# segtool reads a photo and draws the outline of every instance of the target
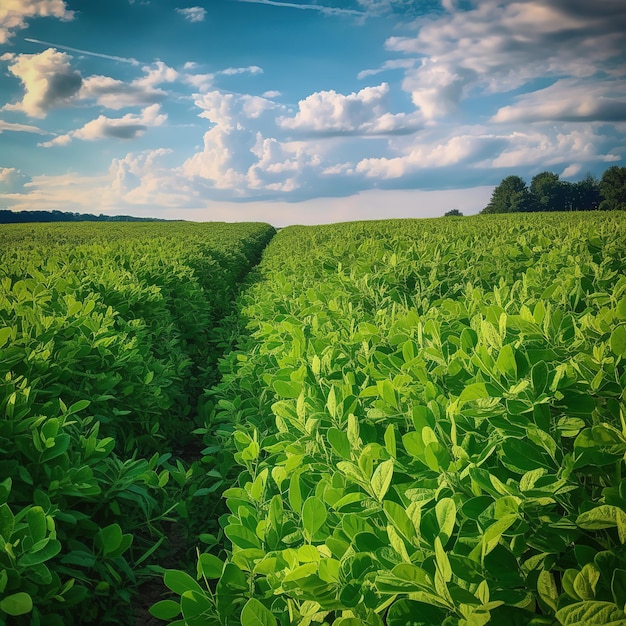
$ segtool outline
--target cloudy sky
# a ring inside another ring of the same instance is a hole
[[[0,5],[0,208],[60,210],[202,220],[263,220],[277,225],[407,216],[437,216],[454,207],[470,215],[486,206],[494,186],[509,173],[529,178],[546,169],[574,182],[589,173],[599,176],[609,165],[624,165],[626,154],[626,3],[622,0],[203,0],[1,0]]]

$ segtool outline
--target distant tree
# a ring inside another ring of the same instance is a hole
[[[14,212],[10,210],[2,209],[0,212],[0,224],[15,223],[42,222],[58,222],[101,221],[105,222],[116,221],[168,221],[163,219],[125,216],[109,216],[102,214],[98,216],[91,214],[83,214],[75,212],[62,212],[58,210],[47,211],[37,210],[29,210]]]
[[[448,211],[444,214],[444,216],[449,217],[463,217],[463,213],[459,210],[457,209],[453,209]]]
[[[589,173],[584,179],[571,185],[570,194],[570,210],[581,211],[598,210],[601,200],[600,184],[598,180]]]
[[[502,213],[523,212],[532,211],[532,197],[524,180],[520,176],[512,175],[505,178],[493,191],[489,204],[483,209],[482,213]]]
[[[599,208],[605,210],[626,210],[626,167],[612,166],[607,169],[603,174],[600,181],[600,189],[603,199]]]
[[[548,171],[544,171],[533,177],[530,186],[530,192],[536,205],[535,210],[542,211],[561,211],[570,210],[571,200],[571,184],[560,180],[558,175]]]

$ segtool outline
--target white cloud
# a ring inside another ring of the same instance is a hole
[[[484,159],[487,155],[495,156],[502,147],[504,142],[501,138],[477,129],[474,134],[470,133],[468,128],[464,133],[425,142],[421,141],[416,141],[404,155],[393,157],[365,158],[356,165],[355,173],[378,179],[399,179],[418,172],[430,171],[442,168],[464,164],[470,164],[479,159]]]
[[[290,8],[302,10],[309,10],[319,12],[328,15],[349,15],[362,16],[366,14],[361,11],[326,6],[315,4],[301,4],[290,2],[281,2],[274,0],[236,0],[239,2],[246,3],[261,4],[284,8]]]
[[[266,98],[270,99],[279,97],[283,95],[281,91],[275,90],[267,90],[269,91],[265,91],[262,95],[265,99]]]
[[[66,50],[71,52],[75,52],[81,55],[85,55],[103,59],[126,63],[137,66],[141,64],[134,58],[116,56],[116,55],[105,54],[97,52],[68,46],[32,38],[23,38],[26,41],[51,47],[57,49]]]
[[[400,69],[411,69],[419,62],[418,59],[395,59],[387,61],[379,68],[368,69],[360,71],[357,75],[357,79],[363,79],[367,77],[379,74],[386,71]]]
[[[580,165],[616,161],[620,157],[611,151],[611,139],[590,128],[562,125],[558,127],[529,129],[524,132],[501,128],[496,131],[483,126],[463,127],[453,132],[432,128],[427,138],[411,138],[410,142],[397,149],[397,156],[367,158],[361,159],[354,168],[345,164],[328,172],[348,176],[363,176],[374,181],[398,180],[417,180],[422,184],[436,181],[440,184],[453,180],[457,184],[462,183],[465,177],[479,176],[482,171],[492,176],[493,168],[506,168],[521,174],[535,170],[539,171],[556,167],[564,168],[576,163]],[[571,169],[568,174],[574,175]]]
[[[614,81],[593,82],[574,79],[563,79],[546,88],[519,96],[514,104],[500,108],[493,118],[493,122],[529,122],[552,121],[581,122],[596,121],[612,122],[626,121],[626,83]]]
[[[44,135],[49,133],[36,126],[13,123],[7,122],[3,120],[0,120],[0,133],[7,131],[18,132],[22,132],[38,134]]]
[[[254,65],[245,67],[230,67],[210,73],[203,73],[191,74],[188,71],[181,76],[182,81],[195,87],[197,91],[202,93],[208,91],[214,87],[216,77],[221,76],[227,76],[240,75],[246,73],[253,75],[263,74],[263,69],[258,66]],[[193,62],[186,62],[183,69],[190,70],[198,66]]]
[[[609,162],[620,160],[620,156],[612,153],[607,149],[608,138],[598,134],[590,127],[569,129],[565,125],[558,128],[539,130],[529,130],[525,132],[515,131],[508,139],[508,145],[497,157],[485,164],[492,167],[518,168],[532,166],[540,166],[545,169],[558,165],[564,165],[574,163]]]
[[[143,134],[149,127],[162,126],[167,119],[167,115],[160,114],[160,107],[157,103],[142,110],[140,115],[127,114],[120,118],[108,118],[102,115],[95,119],[88,122],[82,127],[59,136],[52,140],[41,144],[44,147],[50,147],[69,144],[73,139],[92,141],[104,139],[133,139]]]
[[[418,127],[417,117],[401,113],[396,115],[387,112],[389,87],[386,82],[374,87],[368,87],[348,95],[339,94],[333,90],[314,93],[298,103],[298,111],[294,117],[282,117],[277,120],[281,128],[307,134],[336,135],[370,135],[403,134],[414,132]]]
[[[264,70],[260,67],[255,65],[253,66],[241,67],[237,67],[227,68],[223,70],[217,72],[217,74],[228,75],[236,75],[245,73],[258,74],[262,74]]]
[[[14,210],[52,210],[61,207],[67,211],[145,216],[202,221],[265,221],[279,227],[295,224],[317,224],[357,220],[380,219],[380,207],[385,205],[387,218],[436,217],[455,207],[467,215],[479,212],[488,202],[494,187],[486,186],[438,191],[406,190],[369,190],[341,197],[315,198],[299,202],[272,199],[252,202],[229,202],[222,199],[207,199],[206,191],[166,168],[163,162],[169,152],[159,150],[137,154],[129,154],[122,159],[114,160],[107,175],[94,177],[82,176],[74,173],[57,176],[36,176],[20,191],[4,194],[0,186],[0,198]]]
[[[453,2],[447,3],[448,13],[416,22],[418,31],[413,37],[390,37],[385,44],[389,50],[424,57],[420,66],[407,71],[403,88],[412,95],[413,102],[430,120],[452,113],[462,100],[481,88],[493,93],[508,91],[524,85],[534,78],[549,76],[557,78],[567,76],[581,78],[595,76],[601,71],[611,72],[613,64],[623,52],[623,33],[626,29],[626,4],[613,0],[598,0],[591,5],[581,0],[521,0],[514,2],[499,0],[483,0],[473,3],[471,10],[458,10]]]
[[[286,142],[266,135],[276,129],[274,121],[274,110],[284,111],[284,107],[259,96],[230,94],[214,91],[206,94],[196,94],[195,104],[202,110],[199,116],[210,121],[214,126],[204,133],[202,150],[185,161],[179,172],[201,189],[227,191],[231,197],[254,197],[268,193],[291,193],[306,185],[313,172],[320,170],[320,158],[314,146],[304,144],[300,142]]]
[[[206,11],[204,8],[197,6],[193,7],[185,8],[177,8],[176,11],[184,17],[187,21],[192,22],[200,22],[204,21],[206,15]]]
[[[39,17],[47,17],[51,16],[66,21],[72,20],[74,16],[74,12],[68,9],[66,3],[62,0],[2,0],[0,7],[0,44],[6,44],[10,37],[14,35],[14,31],[26,28],[28,19]]]
[[[86,78],[78,96],[82,100],[95,99],[98,104],[113,110],[118,110],[126,107],[141,106],[162,102],[168,95],[166,91],[157,86],[166,83],[171,83],[179,79],[179,73],[161,61],[157,61],[154,65],[143,67],[144,76],[129,82],[114,79],[107,76],[93,75]]]
[[[0,194],[11,194],[22,193],[26,184],[30,181],[30,177],[19,170],[15,168],[8,168],[0,167]]]
[[[45,175],[33,176],[29,182],[25,183],[23,191],[15,194],[0,194],[0,198],[13,210],[57,210],[98,213],[98,207],[102,207],[105,192],[110,182],[108,176],[81,176],[74,173],[54,176]]]
[[[80,73],[71,67],[69,55],[50,48],[40,53],[15,55],[11,54],[3,55],[2,60],[10,60],[9,71],[21,81],[25,89],[25,93],[21,101],[13,104],[6,104],[3,108],[7,110],[21,111],[32,117],[44,118],[49,110],[71,103],[77,96],[83,81]]]
[[[582,165],[579,163],[575,163],[566,167],[563,171],[560,176],[562,178],[568,178],[573,177],[579,174],[582,170]]]

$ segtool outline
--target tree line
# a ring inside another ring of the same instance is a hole
[[[56,210],[49,211],[41,210],[29,210],[16,212],[9,210],[0,210],[0,224],[38,222],[77,222],[81,221],[98,222],[118,222],[141,221],[168,221],[162,219],[156,218],[124,216],[111,216],[103,214],[97,215],[74,212],[64,212]]]
[[[548,171],[541,172],[533,177],[529,187],[521,177],[513,175],[507,177],[494,189],[489,203],[480,213],[499,213],[553,211],[625,210],[626,210],[626,167],[612,166],[605,171],[600,180],[590,175],[575,183],[560,180],[559,175]]]

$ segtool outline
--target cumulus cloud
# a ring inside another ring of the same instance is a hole
[[[185,161],[180,169],[180,174],[193,182],[195,188],[226,191],[236,198],[257,197],[271,192],[280,193],[290,193],[302,188],[311,177],[311,170],[319,170],[320,158],[313,146],[297,142],[282,141],[275,137],[267,136],[274,124],[275,110],[284,111],[284,107],[262,97],[213,91],[206,94],[196,94],[195,105],[201,109],[199,116],[210,121],[214,125],[204,133],[202,150]]]
[[[362,159],[353,167],[343,167],[340,173],[350,176],[363,176],[369,179],[381,181],[392,180],[424,180],[424,174],[436,178],[438,171],[451,171],[456,182],[466,175],[479,176],[482,171],[492,179],[494,168],[505,168],[523,175],[527,172],[535,172],[556,167],[565,168],[573,164],[612,162],[620,158],[610,150],[611,139],[590,128],[569,127],[565,126],[527,130],[526,132],[501,130],[495,132],[481,126],[461,128],[457,131],[449,134],[433,129],[427,139],[418,139],[405,146],[398,156],[367,158]]]
[[[6,44],[10,37],[14,35],[14,31],[26,28],[28,19],[39,17],[47,17],[51,16],[66,21],[72,20],[74,16],[74,12],[68,9],[66,3],[62,0],[4,0],[0,5],[0,44]]]
[[[8,168],[0,167],[0,194],[13,194],[22,193],[26,184],[31,180],[30,177],[25,174],[18,169],[14,168]]]
[[[44,118],[49,110],[68,104],[75,99],[83,83],[81,73],[72,68],[70,63],[71,57],[65,53],[50,48],[40,53],[34,54],[6,54],[1,58],[10,62],[9,71],[21,81],[24,87],[25,93],[21,101],[13,104],[7,104],[2,108],[6,110],[21,111],[32,117]]]
[[[204,8],[197,6],[193,7],[185,8],[177,8],[176,11],[184,17],[186,21],[193,22],[200,22],[204,21],[206,15],[206,11]]]
[[[387,99],[390,87],[386,82],[377,86],[365,88],[347,95],[339,94],[333,90],[314,93],[298,103],[298,112],[292,117],[282,117],[277,120],[281,128],[307,134],[317,134],[330,136],[343,135],[371,135],[404,134],[414,132],[419,126],[415,117],[404,113],[392,114],[387,111],[388,106]]]
[[[180,175],[177,169],[169,166],[168,160],[173,151],[169,149],[161,148],[160,149],[143,151],[139,153],[128,153],[125,157],[113,160],[109,169],[111,184],[106,193],[105,201],[112,206],[124,205],[129,206],[155,206],[179,208],[199,203],[199,194],[189,180]]]
[[[626,122],[626,83],[613,81],[594,82],[572,79],[563,79],[546,88],[519,96],[514,104],[500,108],[492,119],[500,123],[554,121],[577,122],[599,121],[604,122]]]
[[[569,128],[565,126],[557,128],[537,130],[532,129],[525,132],[515,131],[508,139],[508,145],[497,157],[485,164],[492,167],[518,168],[536,165],[546,169],[559,165],[575,163],[611,162],[620,160],[620,156],[610,151],[610,138],[595,132],[592,127],[578,128]]]
[[[59,136],[50,141],[39,144],[45,147],[50,147],[69,144],[74,139],[93,141],[104,139],[133,139],[143,134],[149,127],[162,126],[167,119],[167,115],[160,114],[160,107],[157,103],[142,110],[140,115],[127,114],[120,118],[111,118],[101,115],[97,118],[88,122],[82,127]]]
[[[179,79],[179,73],[161,61],[158,61],[151,66],[143,66],[144,76],[127,83],[107,76],[93,75],[85,79],[79,94],[81,100],[93,99],[100,105],[113,110],[118,110],[126,107],[147,105],[162,102],[167,96],[167,92],[157,86],[166,83],[171,83]]]
[[[470,10],[459,10],[454,2],[447,3],[448,13],[426,20],[418,20],[416,36],[390,37],[386,43],[387,50],[423,56],[421,64],[406,73],[403,88],[411,94],[413,102],[430,119],[444,116],[457,108],[461,100],[469,96],[479,87],[494,93],[508,91],[524,85],[535,78],[548,76],[584,78],[597,75],[601,71],[611,73],[623,52],[623,33],[626,29],[626,4],[612,0],[599,0],[591,5],[584,0],[521,0],[513,3],[500,0],[483,0],[472,3]]]
[[[369,178],[386,179],[399,179],[421,171],[472,163],[478,159],[484,159],[490,156],[494,157],[504,146],[505,142],[502,138],[485,132],[473,134],[467,132],[431,141],[417,142],[410,148],[406,154],[394,157],[382,157],[361,159],[356,166],[354,173],[363,175]]]

